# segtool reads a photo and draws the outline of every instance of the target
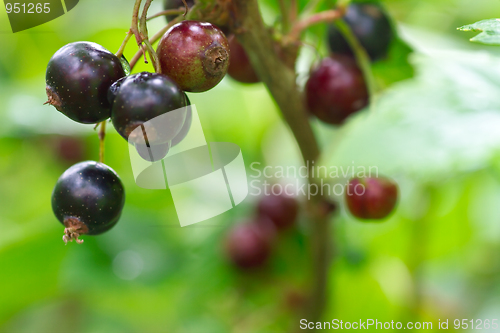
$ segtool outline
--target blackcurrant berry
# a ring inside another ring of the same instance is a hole
[[[230,58],[230,63],[228,69],[228,74],[235,80],[244,83],[255,83],[260,82],[260,80],[255,72],[245,51],[242,45],[238,41],[234,35],[231,35],[228,39],[231,57]]]
[[[84,241],[77,239],[81,234],[98,235],[112,228],[119,220],[125,200],[124,188],[118,175],[110,168],[104,164],[91,161],[86,161],[74,165],[65,171],[57,181],[52,194],[52,208],[57,219],[66,227],[63,239],[66,243],[75,239],[79,244]]]
[[[129,76],[120,85],[113,104],[111,117],[114,127],[121,136],[132,143],[140,143],[144,144],[144,132],[147,132],[146,142],[150,145],[156,145],[170,142],[180,131],[185,121],[186,115],[186,102],[185,95],[173,81],[165,75],[152,73],[143,72]],[[150,120],[174,110],[177,110],[169,115],[167,119],[161,121],[157,118],[156,123],[149,122],[147,126],[141,126]],[[138,126],[144,127],[142,131],[133,131]]]
[[[64,46],[53,55],[48,64],[46,72],[46,91],[48,98],[48,103],[73,120],[82,123],[96,123],[109,118],[111,114],[110,107],[107,97],[109,87],[116,81],[126,75],[120,59],[100,45],[89,42],[75,42]]]
[[[313,70],[306,84],[305,90],[307,106],[309,111],[321,120],[327,123],[337,125],[342,124],[347,117],[353,113],[365,107],[368,102],[368,92],[363,75],[356,63],[355,60],[347,56],[335,55],[335,56],[324,58],[317,68]]]
[[[182,0],[165,0],[164,3],[164,7],[163,5],[164,10],[169,10],[182,9],[186,8]],[[168,23],[169,22],[176,18],[179,15],[166,15],[166,19]],[[194,0],[186,0],[186,2],[189,8],[191,8],[194,4]]]
[[[398,187],[392,180],[385,178],[366,177],[368,178],[354,178],[350,180],[346,189],[346,201],[350,212],[356,217],[360,219],[382,219],[388,216],[393,210],[397,202],[398,194]]]
[[[229,233],[226,240],[226,249],[228,257],[235,266],[241,269],[248,269],[257,268],[263,266],[268,259],[271,253],[271,240],[265,229],[262,226],[263,224],[252,222],[245,223],[236,225]]]
[[[283,193],[282,195],[276,195],[272,194],[261,198],[258,204],[257,210],[260,217],[267,217],[271,221],[272,221],[276,228],[280,230],[286,229],[292,227],[296,221],[298,213],[298,203],[296,199]]]
[[[389,19],[380,6],[376,3],[354,3],[349,6],[343,19],[349,26],[355,36],[366,51],[373,62],[374,61],[386,57],[391,42],[393,38],[393,31]],[[328,41],[330,49],[333,53],[353,55],[351,48],[341,33],[336,26],[330,25],[328,33]]]
[[[229,61],[229,46],[226,37],[220,29],[210,23],[194,21],[183,21],[170,28],[164,35],[160,41],[158,46],[157,53],[160,61],[162,73],[167,75],[171,78],[179,85],[182,90],[190,92],[204,92],[216,86],[223,78],[227,72]]]

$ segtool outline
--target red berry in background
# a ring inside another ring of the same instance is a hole
[[[260,217],[266,217],[274,224],[277,229],[282,230],[292,227],[296,221],[298,213],[298,202],[294,197],[288,196],[285,194],[278,195],[270,194],[272,195],[265,196],[261,198],[258,204],[257,210]]]
[[[55,136],[51,141],[51,146],[59,160],[65,164],[72,165],[85,159],[86,152],[85,145],[85,141],[83,138],[68,136]]]
[[[234,35],[231,35],[228,39],[231,57],[230,62],[228,69],[228,73],[230,77],[237,81],[244,83],[256,83],[260,82],[260,80],[255,72],[245,51],[242,45],[238,41]]]
[[[338,125],[342,124],[348,116],[365,107],[368,103],[368,90],[362,73],[354,59],[347,56],[339,55],[334,56],[323,59],[319,66],[312,71],[305,88],[307,106],[309,111],[321,120],[329,124]]]
[[[226,249],[228,257],[235,266],[241,269],[246,269],[257,268],[263,266],[270,256],[271,250],[271,241],[273,237],[269,232],[268,225],[259,223],[254,221],[236,225],[229,233],[226,240]]]
[[[159,43],[157,51],[160,62],[162,73],[168,76],[178,84],[182,90],[189,92],[203,92],[209,90],[217,85],[223,78],[226,75],[229,64],[229,47],[227,39],[221,30],[210,23],[194,21],[183,21],[173,26],[164,34]]]
[[[369,177],[365,178],[354,178],[349,181],[346,190],[346,201],[350,212],[356,217],[360,219],[382,219],[388,216],[393,210],[397,202],[398,194],[398,187],[392,180],[381,177],[377,178],[373,177]]]

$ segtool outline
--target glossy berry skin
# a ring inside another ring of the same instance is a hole
[[[229,46],[231,55],[230,62],[228,69],[228,73],[230,77],[239,82],[244,83],[256,83],[260,82],[260,80],[255,72],[245,51],[242,45],[238,41],[234,35],[231,35],[228,39]]]
[[[370,219],[374,220],[383,219],[389,215],[393,210],[397,202],[398,196],[398,187],[392,180],[380,177],[378,178],[369,177],[365,178],[354,178],[350,180],[347,186],[345,195],[347,205],[351,214],[360,219],[366,220]]]
[[[125,200],[125,193],[123,185],[117,174],[110,168],[104,164],[91,161],[86,161],[74,165],[65,171],[58,180],[54,188],[52,195],[52,205],[53,211],[58,220],[68,229],[73,228],[72,233],[76,230],[78,234],[98,235],[112,228],[119,220]],[[73,240],[72,236],[64,241]]]
[[[349,115],[365,107],[368,103],[368,92],[363,75],[361,71],[354,60],[347,56],[337,55],[323,59],[319,66],[311,72],[305,88],[306,101],[309,112],[313,114],[321,120],[329,124],[338,125],[342,124]]]
[[[353,3],[348,8],[344,18],[345,22],[349,25],[356,38],[367,52],[372,61],[387,57],[390,44],[393,38],[393,31],[389,19],[380,6],[376,3]],[[348,43],[335,25],[330,25],[328,32],[328,42],[331,52],[341,54],[354,55]]]
[[[279,230],[287,229],[295,225],[298,213],[299,206],[297,200],[293,197],[285,195],[287,194],[276,195],[272,194],[267,196],[262,197],[258,203],[257,210],[259,217],[267,217],[274,225]]]
[[[109,118],[111,114],[110,105],[107,98],[108,88],[116,81],[125,75],[120,59],[98,44],[89,42],[75,42],[64,46],[53,55],[48,64],[46,72],[46,90],[48,98],[48,103],[73,120],[82,123],[96,123]]]
[[[268,259],[271,253],[271,238],[265,229],[263,224],[254,222],[248,222],[246,223],[239,224],[232,228],[227,236],[226,243],[226,251],[230,260],[237,268],[245,270],[258,268],[263,266]]]
[[[229,64],[229,47],[227,39],[221,30],[210,23],[194,21],[184,21],[171,27],[160,40],[157,51],[161,66],[162,73],[168,76],[177,83],[182,90],[189,92],[204,92],[216,86],[223,78],[227,72]]]
[[[129,136],[135,128],[154,118],[167,113],[167,112],[186,107],[186,100],[183,93],[175,83],[170,78],[165,75],[153,73],[141,72],[127,77],[121,84],[115,98],[113,103],[111,119],[115,128],[120,135],[131,143],[144,143],[144,137],[141,131],[135,131],[133,136]],[[163,122],[159,128],[148,128],[147,133],[146,144],[155,145],[169,142],[179,133],[185,121],[186,115],[186,109],[171,114],[168,119],[168,123]],[[134,137],[138,132],[141,137]]]
[[[174,10],[182,8],[182,9],[186,8],[182,0],[165,0],[163,6],[164,10]],[[176,18],[179,15],[166,15],[166,19],[168,23],[169,22]],[[186,2],[189,8],[191,8],[194,4],[194,0],[186,0]]]

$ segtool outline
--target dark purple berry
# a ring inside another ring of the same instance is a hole
[[[393,210],[397,202],[398,194],[398,187],[392,180],[385,178],[372,178],[368,177],[366,178],[354,178],[350,180],[346,189],[346,201],[350,212],[356,217],[360,219],[382,219],[388,216]]]
[[[368,103],[368,93],[363,74],[353,59],[347,56],[336,55],[323,59],[319,66],[312,71],[305,88],[307,106],[309,111],[321,120],[329,124],[338,125],[342,124],[349,115],[365,107]]]
[[[210,23],[194,21],[184,21],[171,27],[164,35],[160,41],[158,46],[157,53],[160,61],[162,73],[167,75],[179,85],[182,90],[189,92],[204,92],[216,86],[223,78],[227,72],[229,61],[229,47],[227,39],[221,30]]]
[[[242,45],[238,41],[234,35],[231,35],[228,39],[231,57],[230,58],[230,63],[228,69],[228,74],[235,80],[244,83],[256,83],[260,82],[260,80],[255,72],[245,51]]]
[[[122,84],[127,77],[128,76],[125,76],[115,82],[109,87],[107,95],[107,98],[110,105],[112,108],[112,106],[120,88]]]
[[[144,72],[128,76],[120,85],[113,104],[111,118],[115,128],[121,136],[132,143],[155,145],[167,143],[171,141],[180,131],[186,119],[186,102],[185,95],[173,81],[165,75]],[[156,118],[173,110],[177,110],[166,117]],[[134,131],[139,125],[143,130]],[[147,122],[155,118],[154,122]]]
[[[391,42],[393,38],[393,31],[389,19],[380,6],[376,3],[354,3],[349,6],[343,19],[350,27],[353,33],[373,61],[386,57]],[[353,55],[351,48],[341,33],[335,25],[330,25],[328,33],[328,40],[330,49],[333,53]]]
[[[258,204],[257,210],[260,217],[267,217],[274,224],[277,229],[282,230],[292,227],[295,223],[297,218],[299,205],[297,201],[294,197],[288,196],[285,194],[278,195],[270,194],[272,195],[265,196],[261,198]]]
[[[126,75],[119,58],[98,44],[87,42],[75,42],[64,46],[53,55],[48,64],[46,72],[46,91],[48,98],[48,103],[73,120],[82,123],[97,123],[110,117],[111,113],[110,106],[107,97],[109,87],[117,80]]]
[[[164,7],[163,5],[164,10],[168,10],[185,9],[185,5],[182,0],[165,0],[164,3]],[[179,15],[166,15],[166,19],[168,23],[169,22],[176,18]],[[186,2],[189,8],[191,8],[194,4],[194,0],[186,0]]]
[[[270,256],[271,250],[271,238],[266,230],[261,223],[250,222],[236,225],[229,233],[226,240],[226,249],[228,257],[235,266],[241,269],[248,269],[257,268],[263,266]]]
[[[77,239],[81,234],[98,235],[112,228],[119,220],[125,200],[124,188],[118,175],[110,168],[104,164],[91,161],[86,161],[74,165],[65,171],[57,181],[52,194],[52,208],[57,219],[66,227],[63,239],[66,243],[75,239],[79,244],[84,241]]]

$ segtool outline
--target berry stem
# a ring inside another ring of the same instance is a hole
[[[149,41],[147,25],[147,13],[150,6],[153,0],[146,0],[142,13],[140,20],[140,26],[139,26],[141,37],[141,41],[144,42],[146,48],[153,63],[154,68],[156,73],[161,73],[161,68],[160,64],[159,59],[150,42]]]
[[[181,21],[181,17],[177,17],[177,18],[173,20],[168,24],[152,36],[149,40],[150,45],[151,45],[158,41],[169,28]],[[141,50],[138,50],[129,63],[132,71],[138,61],[144,53],[144,50],[140,49]]]
[[[284,0],[279,0],[279,4],[281,13],[282,21],[283,32],[288,32],[290,27],[290,22],[289,11],[286,5]]]
[[[367,86],[370,99],[370,105],[373,109],[374,101],[374,97],[376,90],[376,84],[371,67],[371,62],[369,57],[366,51],[363,47],[359,42],[351,30],[348,24],[341,20],[336,20],[335,23],[342,34],[347,41],[349,45],[352,49],[355,55],[356,60],[363,73]]]
[[[148,21],[155,18],[168,15],[180,15],[186,12],[184,8],[181,9],[175,9],[165,10],[155,14],[151,16],[146,18],[147,22]]]
[[[104,163],[104,159],[105,147],[104,142],[105,144],[105,134],[106,124],[106,120],[98,124],[100,125],[99,134],[98,132],[99,142],[99,161],[100,163]]]
[[[344,15],[344,8],[337,8],[339,9],[325,11],[312,15],[298,22],[293,26],[291,31],[288,36],[288,40],[295,41],[299,39],[302,31],[313,25],[327,22],[331,22],[340,18]]]
[[[300,90],[296,83],[296,72],[284,64],[275,50],[272,38],[261,17],[257,0],[233,0],[228,4],[229,14],[232,19],[231,26],[248,55],[253,67],[261,80],[265,83],[271,94],[280,108],[284,117],[296,139],[306,165],[311,168],[321,152],[311,127]],[[309,225],[311,229],[311,236],[309,240],[313,265],[310,284],[311,288],[309,301],[305,310],[308,320],[315,321],[319,320],[326,304],[326,300],[328,281],[328,271],[330,259],[330,245],[329,219],[331,212],[323,210],[325,199],[318,195],[311,197],[308,206],[311,220]],[[316,180],[309,174],[309,182],[317,184]]]
[[[129,30],[126,34],[126,36],[120,47],[116,53],[116,56],[119,58],[121,58],[125,49],[125,48],[128,43],[130,39],[133,34],[131,30]]]

